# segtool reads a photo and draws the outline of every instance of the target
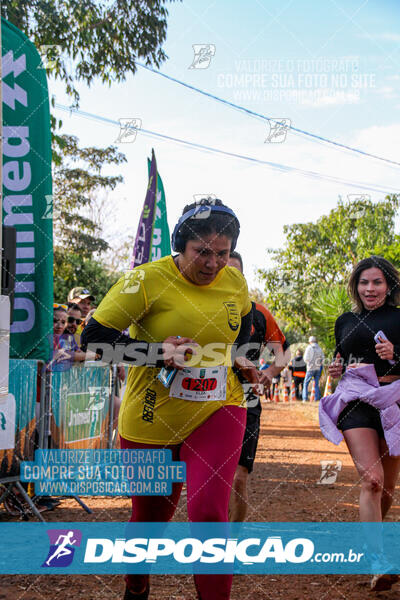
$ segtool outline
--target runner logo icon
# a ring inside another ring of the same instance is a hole
[[[55,529],[46,531],[49,537],[50,545],[49,551],[44,563],[43,562],[42,567],[66,567],[72,564],[75,548],[80,546],[82,537],[82,534],[80,530],[70,529]]]

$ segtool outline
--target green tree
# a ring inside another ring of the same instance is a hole
[[[393,243],[389,244],[383,244],[375,246],[374,250],[374,254],[382,256],[388,260],[393,264],[400,270],[400,235],[395,235],[393,241]]]
[[[57,0],[1,0],[1,15],[23,31],[37,48],[41,48],[51,66],[48,73],[64,82],[66,91],[74,100],[76,106],[79,101],[79,94],[76,88],[76,82],[82,82],[90,85],[96,78],[107,84],[124,81],[127,74],[135,73],[137,60],[142,60],[148,65],[154,65],[158,68],[167,58],[162,46],[166,38],[168,13],[165,0],[116,0],[111,3],[107,0],[65,0],[61,3]]]
[[[54,298],[56,302],[63,303],[67,302],[68,293],[73,287],[80,286],[87,287],[95,297],[97,305],[122,273],[115,272],[111,272],[98,260],[90,258],[84,258],[71,252],[65,253],[62,248],[55,248],[54,253]]]
[[[323,289],[329,289],[336,285],[345,284],[354,265],[363,258],[373,253],[376,247],[385,245],[389,246],[395,242],[394,219],[400,202],[396,196],[387,196],[385,200],[375,203],[363,198],[353,202],[345,202],[340,199],[336,208],[320,218],[316,222],[295,224],[283,227],[287,239],[283,248],[270,251],[275,265],[270,269],[259,269],[259,275],[264,282],[268,306],[278,317],[283,319],[292,328],[304,334],[308,334],[312,328],[313,322],[312,307],[314,300]]]
[[[351,310],[352,303],[348,295],[346,287],[342,285],[335,285],[333,287],[321,290],[314,300],[311,305],[312,333],[316,335],[320,344],[324,349],[326,354],[332,354],[335,347],[334,327],[337,318],[343,313]]]
[[[120,271],[109,269],[100,258],[110,248],[103,236],[101,220],[91,218],[90,211],[96,196],[114,189],[122,180],[122,176],[107,176],[102,174],[103,167],[107,165],[118,165],[126,161],[125,156],[117,151],[113,146],[103,149],[93,147],[87,148],[79,148],[77,137],[65,135],[59,136],[60,144],[61,162],[53,166],[54,250],[54,297],[59,302],[65,302],[70,289],[78,285],[86,287],[100,300],[119,277]]]
[[[121,176],[107,176],[102,174],[102,170],[105,165],[118,165],[126,161],[126,157],[120,153],[112,146],[104,149],[92,147],[88,148],[80,148],[76,136],[62,135],[60,139],[61,163],[53,168],[53,201],[56,217],[54,221],[54,242],[56,248],[67,253],[74,253],[84,258],[90,258],[96,253],[100,254],[108,249],[108,244],[101,236],[101,224],[94,222],[89,215],[89,209],[95,196],[104,191],[114,190],[117,184],[123,180]]]

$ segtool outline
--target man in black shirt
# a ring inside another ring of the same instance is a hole
[[[261,403],[259,397],[251,392],[245,392],[247,401],[247,415],[246,428],[242,446],[242,450],[238,466],[236,470],[230,498],[229,515],[231,521],[244,521],[247,510],[247,485],[248,475],[252,472],[258,443],[260,427]],[[258,350],[252,350],[246,355],[253,363],[257,364],[263,349],[267,347],[274,353],[275,359],[272,365],[262,371],[264,386],[269,387],[273,378],[279,374],[290,360],[290,352],[285,338],[271,313],[261,304],[252,302],[252,325],[250,343],[259,345]],[[243,266],[240,254],[236,252],[231,252],[228,265],[236,268],[243,273]]]

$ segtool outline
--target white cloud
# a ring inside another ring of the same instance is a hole
[[[358,37],[371,40],[380,41],[392,42],[396,43],[400,42],[400,34],[396,33],[388,32],[382,32],[380,33],[361,33]]]
[[[392,100],[398,98],[398,94],[393,87],[389,86],[384,86],[376,88],[376,93],[382,96],[383,98]]]

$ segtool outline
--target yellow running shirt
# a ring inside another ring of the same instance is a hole
[[[168,256],[154,262],[144,264],[127,273],[110,290],[100,304],[93,316],[101,325],[122,331],[129,326],[131,337],[148,342],[161,342],[170,336],[190,337],[201,346],[212,343],[232,344],[238,336],[242,317],[250,312],[251,304],[245,279],[237,269],[225,266],[210,284],[199,286],[188,281],[177,268],[172,257]],[[156,378],[160,368],[131,366],[129,370],[127,385],[119,415],[119,434],[128,440],[154,444],[176,444],[181,442],[217,410],[223,405],[243,405],[243,390],[236,375],[228,368],[226,401],[193,401],[169,397],[169,391]],[[226,365],[225,351],[220,350],[218,354],[213,355],[213,365]],[[207,366],[205,357],[196,367]]]

